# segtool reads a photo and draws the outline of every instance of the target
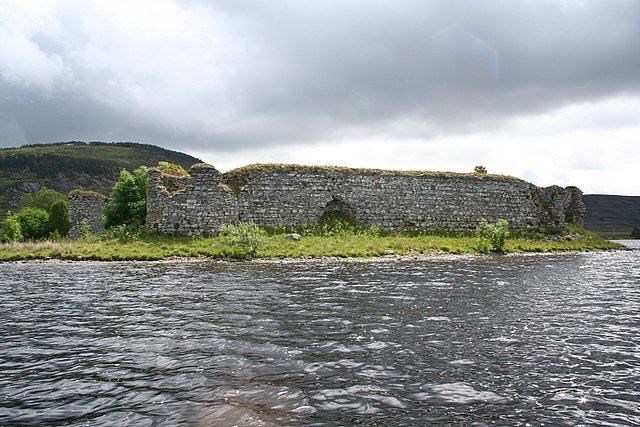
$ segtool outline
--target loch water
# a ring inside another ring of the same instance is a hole
[[[627,242],[637,250],[576,254],[529,256],[437,257],[420,260],[357,262],[249,263],[198,262],[194,263],[0,263],[0,424],[91,425],[510,425],[640,425],[640,244]]]

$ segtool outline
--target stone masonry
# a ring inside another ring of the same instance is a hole
[[[504,176],[434,172],[396,171],[272,164],[247,166],[222,174],[210,165],[200,164],[192,166],[187,177],[166,176],[156,169],[150,169],[147,191],[147,228],[159,233],[193,236],[215,234],[222,225],[239,221],[252,222],[262,226],[293,225],[315,222],[327,215],[340,214],[352,217],[356,221],[389,230],[412,229],[437,229],[474,230],[482,218],[492,221],[505,218],[512,227],[564,226],[569,223],[581,225],[584,212],[581,191],[575,187],[562,188],[557,186],[542,188],[516,178]]]
[[[81,225],[83,220],[86,219],[88,224],[89,230],[92,234],[100,234],[102,231],[102,213],[108,201],[108,198],[96,192],[80,190],[75,190],[69,193],[69,200],[70,222],[71,225],[70,232],[71,237],[78,238]]]

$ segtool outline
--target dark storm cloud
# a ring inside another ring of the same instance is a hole
[[[640,88],[640,1],[453,1],[203,1],[138,3],[134,6],[72,2],[41,6],[42,10],[22,12],[20,2],[13,3],[13,14],[0,20],[0,34],[15,42],[1,52],[0,70],[0,145],[74,139],[143,141],[177,148],[231,150],[256,146],[338,140],[347,137],[427,138],[435,135],[467,132],[499,125],[508,119],[582,102],[622,95],[637,95]]]

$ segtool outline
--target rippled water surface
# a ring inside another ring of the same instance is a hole
[[[213,263],[82,263],[0,264],[0,424],[165,425],[183,424],[218,425],[316,425],[533,424],[640,425],[640,251],[615,252],[556,256],[449,258],[416,261],[360,263],[229,264]]]

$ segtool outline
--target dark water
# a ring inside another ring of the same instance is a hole
[[[456,258],[409,262],[301,264],[96,264],[0,264],[0,424],[164,425],[187,424],[216,425],[422,425],[429,424],[490,425],[560,424],[639,425],[640,417],[640,251],[555,256]]]

